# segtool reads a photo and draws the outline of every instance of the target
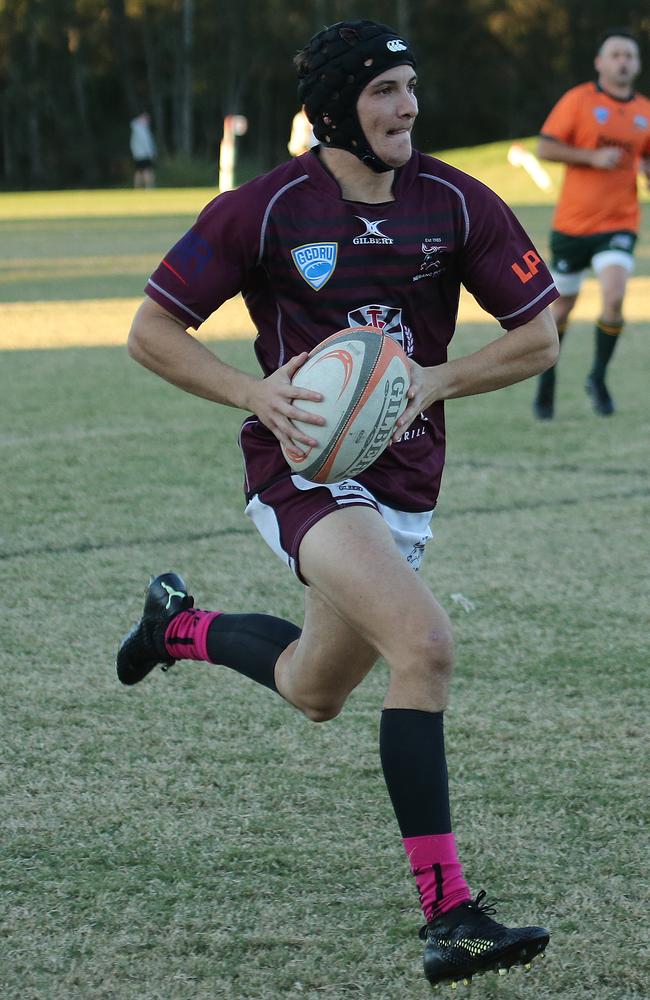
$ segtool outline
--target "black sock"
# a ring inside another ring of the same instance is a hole
[[[616,347],[621,332],[623,328],[623,323],[615,324],[606,324],[600,321],[595,325],[594,344],[594,360],[591,372],[591,377],[598,381],[604,380],[606,369]]]
[[[537,398],[541,401],[553,393],[556,379],[555,365],[540,374],[538,378],[538,385]]]
[[[380,727],[380,756],[386,784],[403,838],[450,833],[451,829],[447,768],[444,745],[443,714],[407,709],[383,709]]]
[[[211,622],[207,635],[207,652],[212,662],[224,665],[277,692],[274,676],[275,665],[280,655],[289,644],[300,636],[301,631],[294,623],[268,615],[249,613],[251,614],[221,614]]]

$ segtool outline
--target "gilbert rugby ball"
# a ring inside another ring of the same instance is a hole
[[[398,344],[374,327],[354,327],[340,331],[319,344],[293,378],[292,384],[319,392],[323,397],[322,401],[296,400],[296,406],[325,417],[325,424],[320,426],[294,421],[295,425],[320,443],[313,448],[306,447],[303,456],[299,451],[283,447],[284,457],[293,471],[316,483],[332,483],[353,477],[371,465],[389,444],[398,419],[406,407],[410,379],[406,355]]]

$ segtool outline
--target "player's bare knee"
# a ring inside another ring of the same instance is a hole
[[[452,633],[450,628],[434,630],[429,636],[423,650],[423,668],[428,674],[447,679],[452,675],[454,663],[454,646]]]
[[[340,714],[344,703],[340,702],[327,701],[319,702],[314,700],[300,706],[302,712],[311,722],[320,723],[330,721],[335,718]]]
[[[454,647],[452,631],[450,627],[442,626],[434,629],[417,641],[413,641],[409,644],[409,648],[396,657],[391,666],[393,673],[411,677],[419,677],[424,680],[432,678],[439,680],[448,680],[453,672],[454,658]]]
[[[623,315],[622,311],[623,307],[623,295],[606,301],[603,308],[602,318],[603,322],[615,324],[621,323],[623,319]]]
[[[347,694],[343,695],[339,692],[334,693],[316,689],[310,689],[309,684],[304,684],[282,671],[278,671],[276,666],[276,683],[280,694],[291,704],[311,721],[316,722],[324,722],[335,718],[341,711],[346,700]]]

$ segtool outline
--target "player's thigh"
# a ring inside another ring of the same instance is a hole
[[[291,701],[315,718],[330,718],[336,715],[349,695],[367,675],[378,657],[377,650],[361,636],[357,630],[342,618],[326,598],[313,588],[309,587],[305,589],[305,611],[302,632],[297,644],[276,670],[280,691]]]
[[[446,666],[451,660],[451,629],[447,615],[419,576],[406,561],[397,547],[386,523],[376,510],[364,507],[350,507],[322,519],[305,534],[300,547],[300,563],[303,576],[312,588],[324,598],[344,621],[372,647],[387,659],[392,670],[411,669],[414,663],[429,664],[436,659]]]

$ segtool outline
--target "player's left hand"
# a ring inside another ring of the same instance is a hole
[[[398,421],[391,443],[398,443],[415,419],[434,402],[439,398],[436,392],[437,382],[435,375],[436,368],[424,368],[409,358],[408,363],[411,380],[407,393],[408,403],[406,408]]]

